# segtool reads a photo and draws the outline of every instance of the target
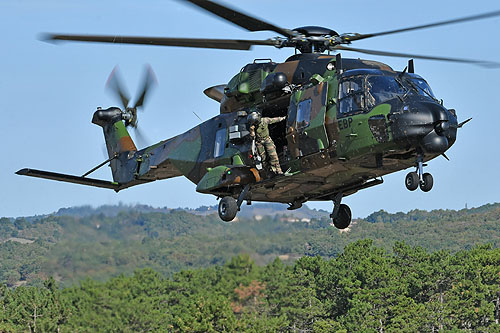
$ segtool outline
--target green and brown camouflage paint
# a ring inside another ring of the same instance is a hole
[[[378,177],[410,167],[415,164],[415,150],[393,140],[390,116],[396,106],[387,102],[360,114],[343,115],[338,112],[339,84],[343,77],[339,71],[347,72],[353,69],[367,69],[395,73],[389,66],[378,62],[353,59],[342,59],[342,69],[337,68],[336,59],[332,56],[311,53],[292,56],[286,62],[277,64],[272,62],[248,64],[227,83],[221,102],[219,114],[184,133],[141,150],[137,150],[116,111],[102,117],[94,116],[93,122],[103,127],[113,172],[113,183],[105,184],[80,179],[68,180],[58,174],[50,175],[53,179],[111,188],[117,191],[139,184],[183,175],[197,185],[197,191],[218,196],[230,195],[236,198],[244,185],[251,184],[250,199],[256,201],[269,201],[289,203],[311,200],[331,200],[340,191],[345,196],[382,182]],[[256,110],[269,117],[287,116],[286,126],[271,128],[271,135],[277,145],[282,168],[288,175],[268,179],[256,170],[249,136],[242,131],[241,137],[229,138],[229,129],[237,127],[241,129],[246,127],[246,114]],[[263,96],[259,88],[266,76],[273,73],[285,73],[291,88],[291,93],[281,93]],[[310,108],[310,117],[305,121],[297,121],[297,113],[302,103]],[[425,161],[434,158],[440,154],[425,154]],[[215,157],[216,140],[220,140]],[[36,176],[50,178],[39,172]]]

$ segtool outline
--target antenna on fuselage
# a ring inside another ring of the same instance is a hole
[[[343,73],[342,58],[340,53],[336,54],[336,59],[335,66],[339,75]]]
[[[412,59],[411,58],[408,62],[408,73],[414,73],[414,60]]]
[[[204,121],[200,118],[202,117],[200,117],[193,111],[192,111],[195,116],[201,121],[203,122]]]

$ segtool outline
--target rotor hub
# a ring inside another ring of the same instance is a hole
[[[340,35],[337,32],[331,29],[323,27],[317,26],[306,26],[302,27],[299,27],[294,29],[293,31],[297,32],[307,37],[314,36],[323,36],[321,37],[328,36],[335,37]]]

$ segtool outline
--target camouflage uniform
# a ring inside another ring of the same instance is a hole
[[[271,124],[283,121],[287,117],[277,117],[273,118],[263,117],[257,125],[252,125],[250,128],[251,137],[255,137],[255,142],[258,153],[263,163],[266,163],[266,153],[269,158],[269,162],[271,166],[272,171],[277,174],[281,174],[283,173],[280,166],[278,157],[275,145],[269,134],[268,124]]]

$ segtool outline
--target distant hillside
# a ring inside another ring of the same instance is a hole
[[[166,207],[162,208],[156,208],[146,205],[128,205],[120,204],[118,205],[103,205],[95,208],[89,205],[66,208],[61,208],[56,212],[52,215],[59,216],[88,217],[94,215],[102,215],[108,217],[113,217],[117,215],[122,212],[132,212],[132,211],[144,213],[150,213],[154,212],[161,213],[167,213],[173,210]]]
[[[60,209],[52,215],[61,216],[67,216],[84,217],[101,214],[108,217],[116,216],[122,212],[160,213],[168,213],[173,210],[178,211],[184,211],[196,215],[204,215],[217,214],[218,205],[208,206],[202,206],[196,209],[184,208],[157,208],[146,205],[105,205],[95,208],[91,206],[83,206]],[[330,213],[322,210],[311,209],[306,205],[299,209],[291,211],[287,209],[288,205],[276,203],[254,203],[250,205],[243,204],[237,217],[245,217],[250,218],[256,216],[266,216],[285,215],[298,218],[317,218],[328,217]]]
[[[444,210],[442,209],[429,211],[421,210],[413,210],[406,213],[399,212],[392,214],[382,210],[370,214],[365,220],[368,222],[377,222],[390,223],[406,221],[408,222],[415,221],[437,220],[438,221],[445,219],[463,219],[469,217],[475,217],[479,214],[487,214],[490,212],[494,212],[500,209],[500,203],[495,203],[493,204],[487,204],[477,208],[463,209],[458,211],[452,210]]]
[[[103,206],[98,208],[82,207],[59,210],[56,214],[42,217],[8,219],[0,218],[0,282],[5,282],[11,286],[25,284],[39,285],[49,276],[53,276],[65,285],[71,285],[87,277],[103,280],[122,274],[130,274],[138,268],[152,268],[167,277],[183,269],[223,264],[236,255],[247,253],[259,265],[266,264],[278,257],[289,264],[302,256],[336,257],[349,243],[370,237],[375,245],[390,251],[396,241],[403,241],[412,246],[420,246],[430,251],[443,250],[455,252],[489,242],[494,249],[500,247],[500,204],[490,204],[474,209],[456,211],[452,210],[415,211],[392,214],[381,211],[372,214],[365,219],[356,220],[348,230],[340,231],[331,226],[326,212],[311,210],[305,207],[297,211],[287,211],[285,205],[257,205],[244,208],[236,223],[222,223],[209,207],[193,210],[171,209],[166,208],[156,209],[146,206]]]

